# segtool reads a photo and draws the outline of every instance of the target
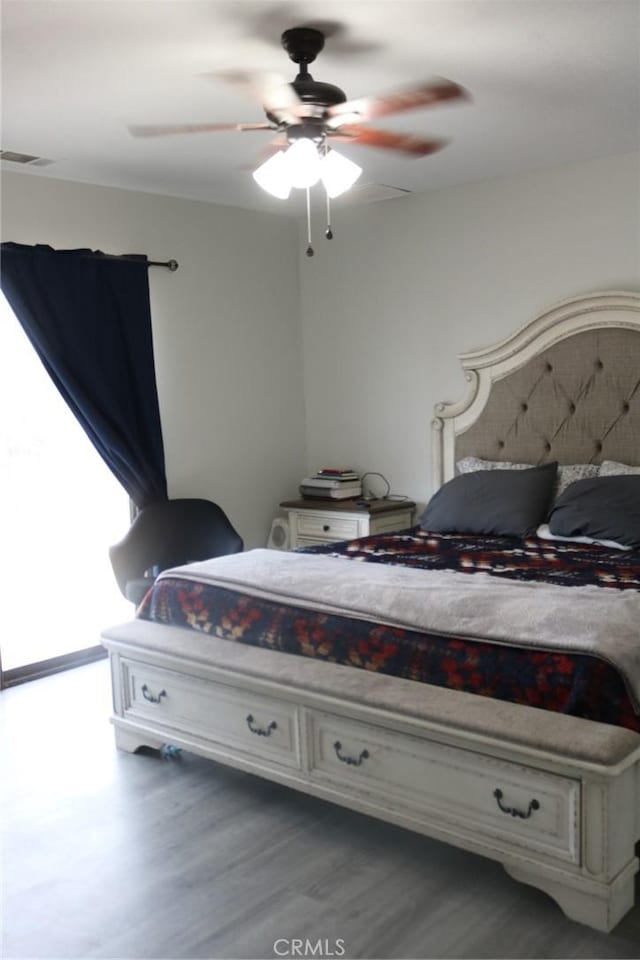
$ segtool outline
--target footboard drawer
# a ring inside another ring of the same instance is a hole
[[[124,698],[123,709],[124,718],[147,721],[160,730],[166,729],[168,738],[172,732],[189,734],[244,753],[291,767],[300,767],[297,707],[293,704],[252,693],[237,687],[166,670],[137,661],[122,660]]]
[[[416,819],[431,823],[444,823],[466,833],[482,834],[502,845],[523,847],[574,863],[579,862],[580,782],[575,780],[455,747],[401,734],[335,715],[309,711],[307,717],[311,778],[338,784],[354,794],[370,797]]]

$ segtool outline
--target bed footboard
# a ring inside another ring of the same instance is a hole
[[[633,850],[640,835],[640,736],[628,730],[347,667],[260,649],[180,629],[137,621],[106,630],[102,641],[110,651],[116,745],[126,751],[171,744],[497,860],[514,878],[537,886],[554,898],[569,917],[600,930],[610,931],[634,903],[634,878],[639,866]]]

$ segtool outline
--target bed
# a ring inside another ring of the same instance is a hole
[[[610,931],[633,904],[640,811],[640,552],[528,537],[519,542],[414,529],[295,553],[257,551],[162,573],[133,622],[104,630],[103,641],[110,653],[116,742],[123,751],[172,744],[495,859],[515,878],[546,890],[571,918]],[[460,357],[470,389],[461,403],[437,405],[433,425],[434,490],[450,490],[457,465],[473,457],[499,464],[534,465],[546,475],[545,464],[640,464],[640,294],[607,291],[566,301],[534,319],[497,346]]]

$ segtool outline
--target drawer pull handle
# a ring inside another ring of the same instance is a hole
[[[364,748],[357,758],[341,754],[342,744],[337,740],[333,745],[336,755],[340,761],[352,766],[358,766],[362,765],[363,761],[369,758],[369,751]]]
[[[329,532],[330,530],[330,525],[328,524],[324,524],[322,529],[323,529],[324,532]]]
[[[153,695],[146,684],[143,684],[141,688],[142,693],[144,698],[148,701],[152,703],[160,703],[161,699],[167,696],[166,690],[162,689],[157,696]]]
[[[527,811],[523,812],[514,807],[510,807],[503,805],[501,801],[503,796],[502,792],[498,787],[493,794],[501,811],[514,817],[517,817],[523,819],[527,819],[531,816],[532,812],[537,810],[541,807],[539,801],[535,798],[530,801]]]
[[[253,715],[249,714],[246,718],[246,722],[251,732],[258,736],[269,737],[273,730],[277,729],[277,725],[276,721],[271,721],[265,729],[254,725],[255,721]]]

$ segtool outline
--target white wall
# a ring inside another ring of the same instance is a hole
[[[156,360],[170,496],[207,496],[223,505],[249,546],[263,544],[278,501],[295,495],[299,478],[322,463],[351,464],[360,469],[383,471],[394,489],[424,503],[430,494],[430,424],[434,402],[459,399],[465,386],[455,354],[496,341],[557,300],[602,288],[640,288],[640,181],[638,156],[602,160],[341,210],[336,202],[333,215],[335,240],[316,242],[316,257],[307,260],[293,224],[278,217],[188,201],[16,174],[4,177],[2,238],[61,247],[87,246],[111,252],[145,252],[154,259],[177,258],[181,267],[175,275],[156,268],[150,274]]]
[[[423,502],[430,496],[430,423],[435,402],[458,399],[466,387],[455,355],[501,339],[555,301],[599,289],[640,289],[640,169],[638,156],[625,156],[376,203],[365,207],[334,208],[334,241],[318,241],[314,259],[300,258],[308,468],[327,462],[380,471],[390,479],[393,491]]]
[[[8,172],[3,178],[2,239],[26,243],[45,243],[57,248],[90,247],[113,253],[146,253],[151,259],[178,259],[180,266],[175,274],[159,268],[149,270],[155,358],[169,489],[171,497],[200,496],[219,502],[249,546],[264,545],[272,517],[281,498],[294,496],[304,469],[304,412],[300,357],[299,294],[297,279],[297,236],[294,224],[282,218],[207,204]]]

